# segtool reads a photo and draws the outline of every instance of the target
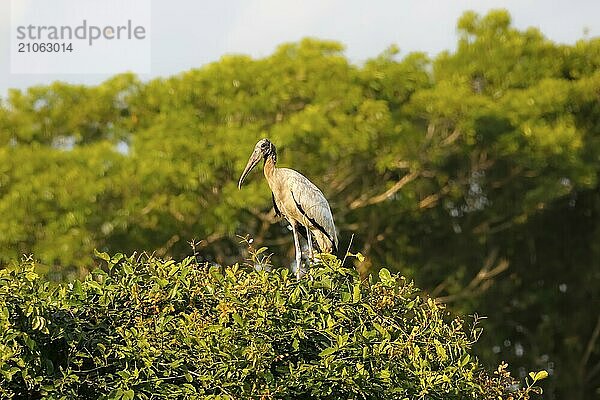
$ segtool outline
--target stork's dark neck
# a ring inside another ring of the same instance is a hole
[[[275,147],[272,142],[268,142],[269,148],[264,154],[264,170],[265,176],[270,177],[272,173],[275,168],[275,165],[277,161],[277,152]]]
[[[274,144],[267,140],[268,145],[268,149],[263,152],[264,164],[264,173],[266,178],[271,186],[271,179],[273,178],[273,174],[275,170],[275,166],[277,161],[277,152]]]
[[[269,141],[267,141],[268,145],[269,146],[267,151],[264,154],[264,161],[266,162],[268,158],[272,158],[274,164],[276,163],[277,159],[277,151],[275,145]]]

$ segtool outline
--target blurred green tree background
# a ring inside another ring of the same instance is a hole
[[[274,252],[273,262],[288,266],[293,258],[293,241],[285,223],[275,220],[269,191],[259,172],[253,173],[243,191],[237,191],[236,182],[257,139],[268,136],[278,147],[280,164],[298,169],[319,186],[330,200],[344,251],[354,233],[352,249],[368,256],[359,268],[362,275],[378,272],[372,266],[383,265],[402,272],[458,313],[488,315],[483,336],[475,350],[488,366],[506,359],[517,376],[533,369],[547,369],[552,377],[545,384],[547,398],[590,399],[600,394],[600,38],[588,38],[571,45],[555,44],[536,29],[515,30],[506,11],[494,11],[484,16],[467,11],[458,22],[458,48],[431,59],[419,52],[400,57],[395,47],[359,66],[348,62],[339,43],[310,39],[280,46],[270,57],[225,56],[218,62],[169,78],[142,82],[132,75],[119,75],[95,87],[58,83],[11,92],[0,104],[0,264],[7,265],[25,254],[35,254],[55,280],[82,275],[94,266],[93,250],[130,253],[144,251],[179,259],[196,251],[206,260],[231,264],[244,255],[236,235],[252,234],[256,242]],[[193,251],[188,242],[193,239],[200,241]]]

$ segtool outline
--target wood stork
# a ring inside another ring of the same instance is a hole
[[[300,279],[301,271],[301,250],[298,233],[304,234],[308,243],[309,259],[313,259],[313,236],[320,252],[333,252],[337,251],[338,240],[331,210],[329,204],[321,191],[303,175],[292,169],[276,167],[277,157],[276,149],[272,142],[265,138],[258,141],[239,180],[238,187],[240,189],[245,178],[254,167],[260,162],[261,157],[264,161],[264,174],[272,193],[272,199],[276,215],[285,217],[291,225],[294,239],[296,260],[296,276]]]

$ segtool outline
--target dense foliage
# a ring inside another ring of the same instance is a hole
[[[85,275],[94,249],[131,253],[141,249],[181,259],[190,254],[189,240],[198,239],[197,249],[204,258],[229,266],[241,257],[235,235],[251,233],[257,242],[272,249],[276,264],[289,263],[294,252],[290,233],[273,216],[269,191],[256,172],[242,192],[235,183],[256,140],[267,135],[278,147],[280,164],[297,168],[322,188],[332,205],[344,249],[354,233],[353,248],[366,255],[368,262],[357,265],[364,277],[383,264],[406,275],[462,316],[476,312],[491,317],[483,323],[487,330],[475,350],[489,366],[506,359],[522,377],[530,367],[549,370],[547,398],[589,399],[600,391],[600,185],[600,38],[584,39],[572,45],[554,44],[535,29],[520,31],[511,27],[508,13],[495,10],[484,17],[468,12],[458,22],[458,48],[432,58],[415,52],[400,58],[394,47],[359,66],[349,63],[338,43],[310,40],[283,45],[268,57],[226,56],[217,62],[168,78],[142,82],[132,75],[118,75],[94,88],[58,83],[12,92],[0,104],[0,262],[6,265],[23,254],[33,253],[44,264],[38,269],[57,279]]]
[[[466,331],[462,320],[444,321],[444,308],[416,295],[413,285],[382,268],[379,283],[361,281],[355,270],[345,269],[336,257],[325,258],[325,264],[311,270],[306,278],[298,281],[285,269],[258,272],[248,266],[219,267],[197,264],[191,256],[180,263],[152,258],[99,255],[107,261],[107,270],[95,270],[84,279],[52,288],[34,272],[34,262],[28,261],[11,270],[0,270],[0,394],[1,398],[130,399],[136,398],[291,399],[476,399],[527,398],[537,387],[518,390],[502,366],[495,375],[487,375],[469,354],[478,330]]]

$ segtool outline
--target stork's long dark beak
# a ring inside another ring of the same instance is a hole
[[[239,180],[238,185],[238,189],[240,189],[243,182],[245,178],[249,173],[260,161],[262,154],[259,149],[255,149],[250,157],[246,166]]]

